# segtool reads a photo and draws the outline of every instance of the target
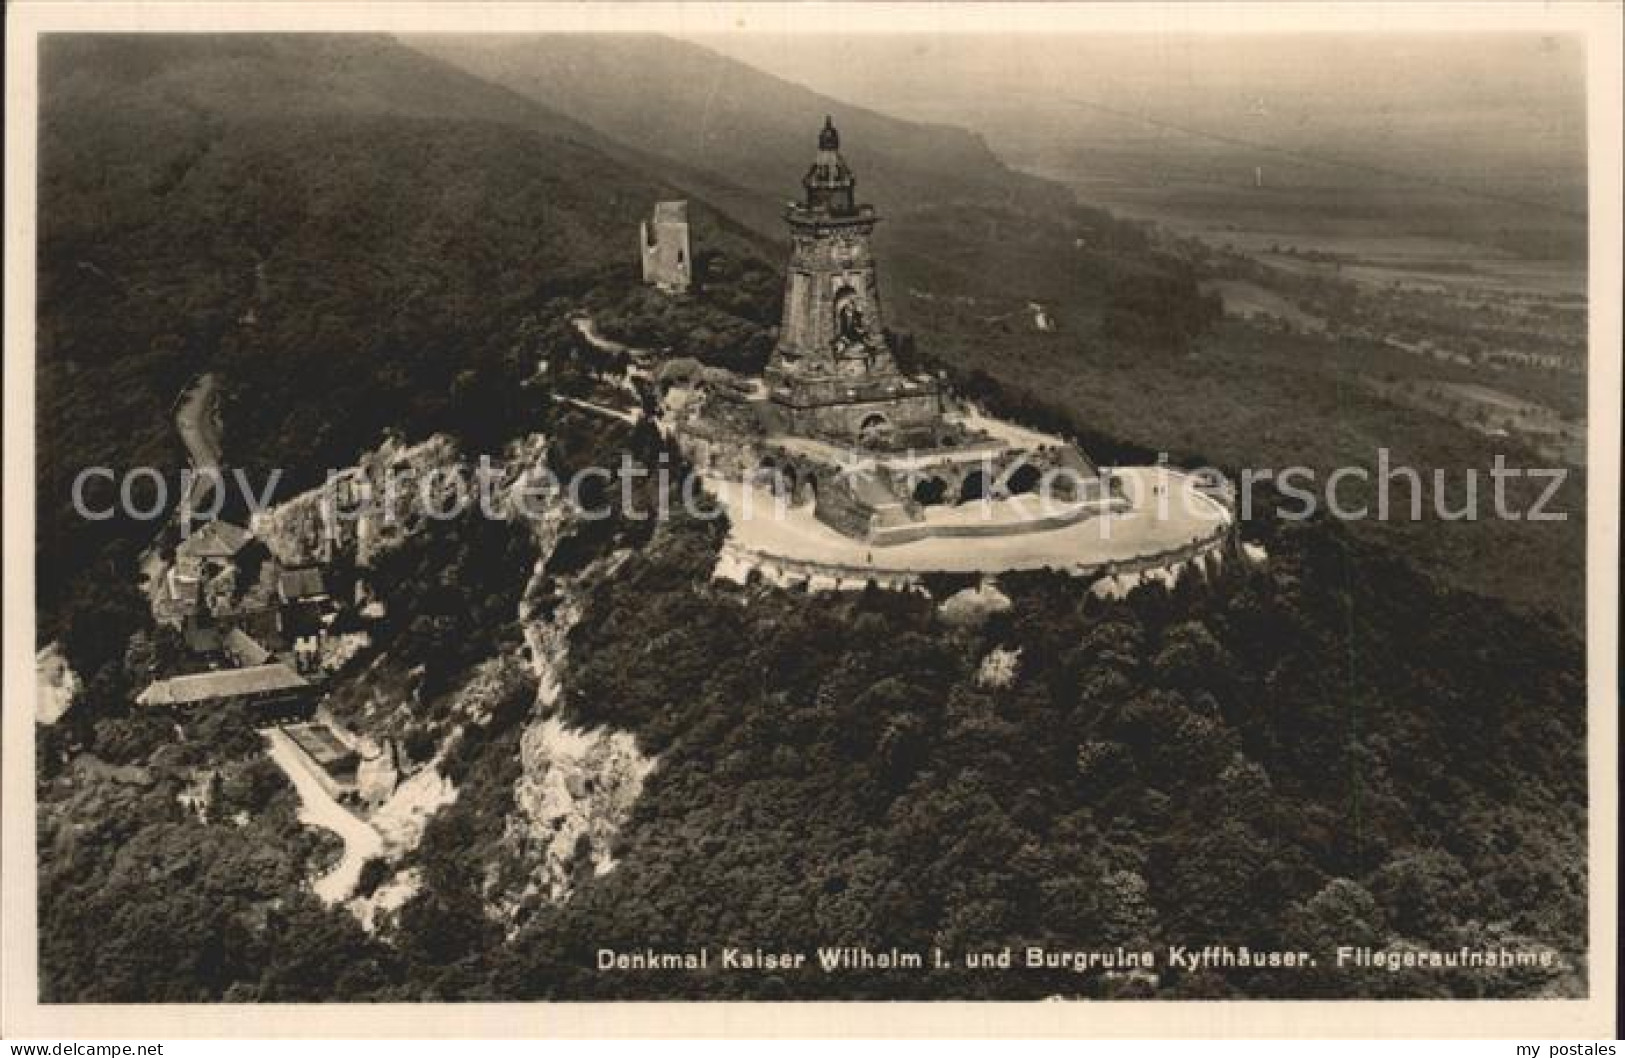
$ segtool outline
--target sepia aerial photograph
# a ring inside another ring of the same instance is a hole
[[[1594,129],[1584,34],[1552,31],[1202,29],[866,28],[780,15],[744,30],[718,19],[634,29],[345,28],[61,29],[36,35],[31,164],[33,240],[23,248],[32,353],[7,341],[8,519],[15,430],[33,525],[5,567],[31,638],[6,692],[7,824],[26,831],[27,889],[8,855],[6,919],[31,917],[33,1002],[44,1005],[839,1002],[1582,1000],[1612,992],[1613,953],[1596,952],[1599,810],[1599,688],[1587,635],[1617,627],[1611,556],[1587,545],[1617,526],[1617,434],[1600,443],[1595,416],[1618,417],[1618,348],[1593,345]]]

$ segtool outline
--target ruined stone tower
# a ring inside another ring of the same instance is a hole
[[[691,257],[686,201],[668,201],[656,203],[652,219],[640,223],[640,248],[644,281],[667,293],[685,293],[691,285]]]
[[[941,412],[939,388],[934,380],[901,375],[884,336],[880,296],[870,238],[879,218],[872,206],[856,202],[855,177],[840,152],[839,133],[827,117],[814,161],[803,179],[804,197],[785,210],[793,244],[786,283],[780,339],[766,374],[773,402],[781,408],[791,432],[874,448],[930,443]]]

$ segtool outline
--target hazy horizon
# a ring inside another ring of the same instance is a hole
[[[966,126],[1010,163],[1084,188],[1093,183],[1108,203],[1114,182],[1250,183],[1264,166],[1276,180],[1303,187],[1424,184],[1434,193],[1578,214],[1585,209],[1586,156],[1584,54],[1574,39],[1526,35],[1464,36],[1294,35],[924,36],[739,34],[693,37],[691,42],[854,105],[910,119]]]

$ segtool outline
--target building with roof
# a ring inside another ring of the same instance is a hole
[[[265,665],[273,660],[271,652],[240,628],[233,627],[228,630],[222,638],[222,648],[235,665],[244,668],[250,668]]]
[[[356,791],[357,770],[362,760],[357,750],[327,725],[322,723],[301,723],[283,726],[282,730],[314,767],[317,779],[330,795],[337,798]]]
[[[248,667],[177,676],[153,682],[135,698],[138,705],[150,707],[177,707],[182,708],[240,702],[262,707],[275,714],[297,715],[310,704],[311,684],[284,663],[273,662]]]
[[[211,561],[230,562],[252,537],[248,530],[225,521],[216,520],[209,522],[187,535],[176,548],[177,563],[205,563]]]
[[[320,568],[312,567],[282,569],[278,575],[277,586],[278,597],[283,604],[305,603],[310,604],[324,602],[330,597]]]
[[[154,603],[155,617],[173,623],[204,608],[203,586],[231,568],[235,558],[252,537],[246,529],[219,520],[209,522],[185,537],[176,548],[174,560],[168,568]]]

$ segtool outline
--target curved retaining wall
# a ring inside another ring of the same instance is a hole
[[[844,590],[864,590],[871,581],[884,588],[906,590],[918,587],[921,574],[909,571],[840,566],[773,555],[753,550],[728,540],[724,544],[712,577],[745,584],[752,573],[758,573],[766,582],[785,588],[804,587],[811,591]]]
[[[754,571],[773,586],[820,591],[864,590],[870,583],[893,590],[921,590],[921,577],[929,572],[835,565],[778,556],[746,548],[730,540],[723,547],[712,576],[744,585]],[[1092,579],[1109,578],[1113,588],[1098,594],[1120,596],[1147,580],[1160,579],[1171,586],[1185,571],[1205,571],[1221,565],[1232,527],[1227,525],[1188,545],[1113,562],[1076,563],[1061,567],[1050,566],[1075,577]],[[990,575],[1009,571],[989,570]]]

